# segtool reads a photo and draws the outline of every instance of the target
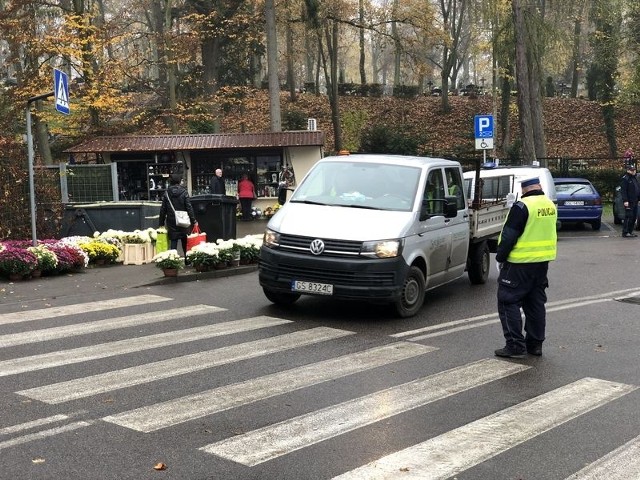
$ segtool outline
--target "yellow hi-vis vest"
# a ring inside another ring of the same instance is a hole
[[[536,195],[522,198],[520,201],[526,205],[528,212],[528,219],[524,231],[508,256],[507,261],[511,263],[529,263],[549,261],[556,259],[557,249],[557,235],[556,231],[557,209],[553,202],[544,195]]]

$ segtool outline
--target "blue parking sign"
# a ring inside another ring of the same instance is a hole
[[[54,85],[55,107],[58,112],[68,115],[70,112],[69,94],[68,83],[68,78],[67,74],[57,69],[54,69]]]
[[[475,139],[484,139],[493,138],[494,134],[493,135],[494,126],[493,119],[493,115],[477,115],[474,117],[474,121]]]

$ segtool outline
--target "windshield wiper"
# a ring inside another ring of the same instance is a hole
[[[314,201],[310,200],[290,200],[291,203],[301,203],[315,205],[324,205],[324,206],[328,205],[327,203]]]
[[[366,209],[375,210],[381,210],[379,209],[381,208],[364,205],[358,204],[334,204],[334,206],[352,208]]]
[[[582,186],[571,193],[570,196],[572,196],[578,192],[585,189],[587,187],[583,186]]]

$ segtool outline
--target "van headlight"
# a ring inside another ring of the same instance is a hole
[[[401,252],[402,244],[402,240],[385,240],[381,241],[371,241],[362,243],[361,255],[365,256],[381,258],[391,258],[399,256]]]
[[[271,248],[279,246],[280,238],[280,234],[273,230],[266,228],[263,238],[263,245]]]

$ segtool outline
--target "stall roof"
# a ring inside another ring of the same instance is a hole
[[[289,131],[287,132],[241,133],[174,135],[111,136],[96,137],[64,151],[68,153],[85,153],[167,151],[210,150],[224,149],[301,146],[324,146],[324,133],[320,131]]]

